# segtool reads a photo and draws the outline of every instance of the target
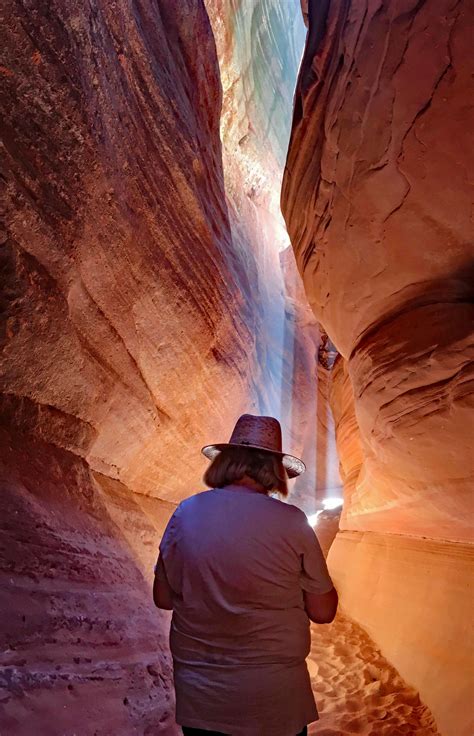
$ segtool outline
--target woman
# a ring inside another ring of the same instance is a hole
[[[170,638],[176,694],[176,718],[186,736],[209,736],[213,734],[228,734],[232,736],[293,736],[306,733],[306,725],[318,717],[305,660],[310,648],[309,620],[324,624],[333,620],[337,606],[337,597],[316,537],[303,512],[296,507],[269,496],[273,490],[287,496],[287,479],[305,472],[304,462],[282,452],[280,424],[275,418],[245,414],[239,419],[228,443],[206,446],[201,451],[212,461],[203,479],[211,489],[192,496],[181,503],[171,517],[160,545],[160,553],[155,571],[154,600],[158,607],[173,610]]]

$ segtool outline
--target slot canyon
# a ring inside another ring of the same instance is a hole
[[[170,614],[154,607],[151,588],[160,537],[179,502],[204,488],[202,444],[227,440],[239,414],[268,414],[282,421],[284,445],[305,461],[308,472],[290,483],[290,500],[312,518],[341,602],[334,623],[313,627],[309,670],[321,717],[307,731],[322,736],[473,736],[474,700],[472,609],[474,433],[474,248],[472,244],[473,6],[470,0],[95,0],[6,0],[2,15],[2,184],[5,218],[0,232],[1,306],[0,538],[1,558],[0,736],[178,736],[168,639]],[[342,511],[325,502],[343,496]]]

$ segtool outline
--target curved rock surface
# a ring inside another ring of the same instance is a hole
[[[7,25],[9,54],[4,73],[8,113],[3,120],[6,151],[9,234],[3,249],[4,265],[11,287],[4,304],[5,332],[3,379],[7,416],[20,427],[32,425],[46,439],[86,458],[91,467],[141,492],[176,501],[189,492],[189,483],[199,477],[204,466],[195,438],[220,434],[225,415],[256,402],[251,367],[255,364],[254,335],[261,334],[262,321],[248,303],[250,285],[246,264],[233,244],[225,201],[219,138],[220,86],[212,33],[204,10],[197,3],[162,3],[155,8],[101,5],[97,10],[37,2],[31,12],[13,6]],[[187,471],[170,483],[178,455]]]
[[[472,642],[472,629],[467,630],[466,565],[472,540],[471,503],[473,468],[474,251],[472,237],[469,172],[472,168],[470,134],[473,124],[471,57],[473,9],[469,2],[326,2],[308,1],[303,8],[309,29],[295,97],[293,125],[282,192],[282,206],[298,265],[313,311],[341,355],[333,370],[331,391],[345,492],[341,529],[328,557],[346,611],[364,625],[407,680],[416,686],[433,711],[442,734],[468,736],[473,728],[468,664],[453,642]],[[430,554],[429,545],[405,543],[408,536],[435,539],[436,554]],[[429,615],[428,632],[423,606],[443,609]],[[424,643],[414,658],[414,639]],[[436,590],[426,587],[426,578],[436,581]],[[457,616],[448,616],[454,600]],[[408,566],[412,579],[405,590]]]
[[[77,5],[36,1],[27,5],[12,3],[3,25],[5,40],[1,74],[5,113],[1,120],[8,228],[2,240],[2,272],[7,285],[2,297],[2,424],[8,431],[2,444],[2,609],[12,612],[1,621],[3,682],[1,732],[50,734],[53,713],[59,734],[79,727],[82,734],[175,732],[165,634],[167,621],[152,606],[149,585],[160,533],[177,500],[194,491],[206,462],[199,456],[199,442],[227,430],[227,416],[256,405],[253,338],[262,322],[247,302],[249,287],[246,266],[233,246],[225,200],[219,137],[220,81],[213,37],[206,13],[199,3]]]
[[[464,540],[472,538],[465,511],[474,471],[470,440],[473,399],[473,280],[474,256],[470,218],[469,133],[471,126],[469,53],[473,12],[468,3],[430,2],[421,4],[398,2],[389,4],[309,3],[310,30],[296,94],[293,128],[282,195],[283,210],[308,297],[317,317],[347,363],[355,398],[355,410],[365,459],[349,506],[345,511],[345,527]]]
[[[1,120],[7,227],[1,234],[1,272],[6,287],[1,299],[1,412],[2,530],[2,605],[17,621],[2,615],[2,732],[51,735],[51,713],[55,714],[58,735],[80,728],[81,736],[175,731],[164,634],[168,621],[152,607],[149,585],[159,537],[177,501],[199,489],[206,462],[198,450],[208,441],[227,439],[236,418],[244,411],[271,412],[284,421],[287,445],[296,453],[314,450],[315,427],[312,419],[301,421],[317,390],[313,359],[320,340],[313,315],[298,300],[303,293],[291,251],[279,256],[288,243],[277,207],[282,163],[290,126],[290,105],[298,61],[296,29],[288,52],[287,28],[298,19],[295,3],[266,2],[253,4],[208,3],[219,53],[204,5],[196,0],[81,4],[35,0],[27,4],[11,2],[5,10],[0,76],[5,112]],[[299,491],[301,504],[314,504],[315,463]],[[222,96],[219,61],[224,82],[223,147],[219,137]]]

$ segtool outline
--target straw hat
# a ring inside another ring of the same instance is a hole
[[[204,446],[201,451],[208,459],[212,460],[218,455],[220,451],[228,447],[236,447],[243,446],[273,453],[280,457],[289,477],[293,478],[304,472],[306,467],[302,460],[286,453],[282,452],[282,436],[280,422],[273,417],[244,414],[238,419],[228,443],[222,443]]]

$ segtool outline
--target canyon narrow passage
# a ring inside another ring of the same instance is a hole
[[[203,489],[203,444],[227,440],[240,414],[270,415],[282,422],[283,445],[305,461],[307,472],[291,481],[289,501],[303,511],[316,531],[339,596],[339,610],[332,624],[313,625],[308,667],[320,715],[307,732],[321,736],[469,736],[473,734],[472,524],[474,380],[474,258],[468,174],[471,170],[473,8],[466,0],[328,0],[90,0],[6,0],[0,52],[2,189],[6,219],[0,233],[0,736],[178,736],[169,636],[170,614],[153,606],[152,588],[158,544],[178,504]]]
[[[308,733],[323,736],[349,736],[356,733],[365,736],[393,736],[398,735],[439,736],[433,715],[421,701],[418,692],[408,685],[382,654],[363,628],[340,610],[333,623],[322,626],[313,625],[311,629],[311,650],[307,662],[321,720],[309,727]],[[323,549],[328,551],[335,536],[339,514],[335,512],[322,514],[317,530]]]
[[[308,733],[323,736],[349,736],[356,733],[365,736],[393,736],[397,735],[437,736],[438,732],[434,719],[428,708],[422,703],[416,690],[406,684],[391,664],[385,659],[364,630],[352,620],[342,614],[338,614],[334,622],[324,627],[312,626],[312,645],[308,663],[321,720],[309,727]]]

